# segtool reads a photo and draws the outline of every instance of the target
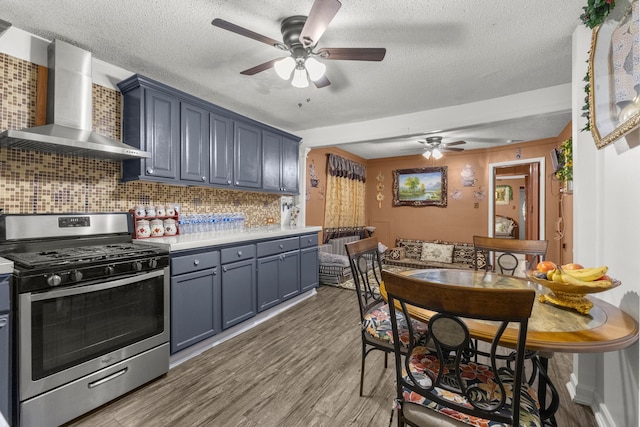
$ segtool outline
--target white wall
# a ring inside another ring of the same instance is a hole
[[[591,31],[581,25],[574,33],[573,48],[573,133],[574,155],[574,261],[584,265],[594,266],[605,265],[609,266],[610,275],[622,281],[622,286],[596,296],[623,309],[637,320],[640,316],[640,250],[638,246],[640,239],[640,134],[636,131],[624,139],[597,151],[591,133],[579,131],[585,126],[585,119],[580,117],[581,109],[584,104],[584,77],[587,70],[586,62],[591,42]],[[639,347],[637,343],[625,350],[605,353],[576,355],[574,359],[574,370],[568,388],[575,396],[574,400],[591,405],[599,426],[626,427],[639,425],[638,408],[640,404],[638,389],[640,364],[638,354]]]

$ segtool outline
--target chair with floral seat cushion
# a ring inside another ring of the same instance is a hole
[[[535,298],[534,289],[495,289],[435,283],[383,270],[382,275],[390,309],[394,338],[399,338],[403,326],[394,320],[398,311],[410,320],[410,309],[421,308],[434,313],[429,322],[428,337],[435,350],[427,348],[419,342],[412,340],[411,322],[407,323],[410,341],[405,349],[395,344],[397,394],[398,426],[457,426],[466,425],[487,427],[508,425],[533,427],[542,426],[537,394],[524,378],[525,345],[528,322]],[[491,349],[487,358],[479,362],[473,361],[474,353],[468,328],[462,318],[493,322],[496,326],[495,336],[489,337]],[[515,355],[512,363],[506,364],[498,355],[501,337],[508,328],[509,337],[516,337]]]
[[[363,385],[366,356],[373,350],[380,350],[385,352],[385,368],[387,367],[388,355],[394,351],[394,339],[389,307],[381,297],[379,289],[382,280],[381,278],[382,266],[378,242],[375,236],[346,244],[345,246],[351,269],[359,307],[361,327],[362,347],[362,354],[360,388],[360,396],[363,396]],[[399,338],[402,347],[409,343],[409,330],[405,320],[401,313],[397,313],[397,323],[400,329]],[[426,334],[427,325],[415,321],[412,328],[418,339]]]

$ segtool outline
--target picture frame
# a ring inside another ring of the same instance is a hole
[[[393,170],[393,206],[412,206],[416,207],[429,206],[447,207],[447,166],[433,167],[407,169]]]
[[[597,148],[603,148],[636,129],[640,124],[640,66],[634,65],[633,52],[638,49],[640,39],[632,35],[638,31],[638,0],[619,0],[603,22],[593,30],[589,60],[589,115],[591,131]]]
[[[495,205],[508,205],[513,198],[512,188],[508,185],[497,185],[495,192]]]

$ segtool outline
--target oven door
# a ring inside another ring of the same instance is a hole
[[[75,380],[91,373],[168,342],[169,338],[169,277],[168,268],[105,282],[58,289],[49,292],[20,294],[18,312],[20,401],[24,400]]]

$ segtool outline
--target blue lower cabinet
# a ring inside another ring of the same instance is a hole
[[[222,310],[222,328],[226,329],[244,321],[256,315],[256,263],[255,258],[222,265],[221,282],[222,298],[221,296]]]
[[[11,420],[11,385],[12,385],[11,370],[10,313],[9,275],[2,275],[0,278],[0,412],[7,421]]]
[[[257,274],[257,286],[258,308],[259,312],[265,310],[274,306],[285,300],[297,295],[300,293],[299,273],[300,263],[299,261],[300,257],[299,251],[294,251],[262,258],[258,259]]]
[[[300,252],[300,291],[305,292],[310,290],[319,286],[319,271],[318,250],[318,246],[301,249]]]

